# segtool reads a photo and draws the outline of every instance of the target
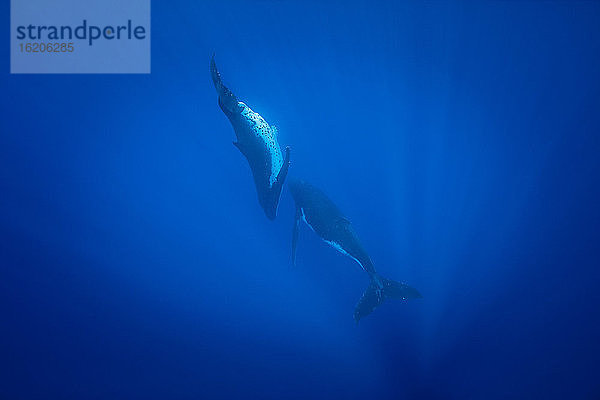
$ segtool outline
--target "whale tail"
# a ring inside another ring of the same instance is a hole
[[[354,317],[356,324],[362,318],[368,315],[387,299],[399,299],[404,300],[422,298],[421,294],[414,288],[408,285],[388,279],[382,277],[374,273],[371,277],[371,281],[369,286],[363,294],[355,308]]]

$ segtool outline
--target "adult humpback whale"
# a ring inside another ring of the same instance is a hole
[[[295,266],[296,252],[300,219],[304,220],[319,237],[342,253],[352,258],[370,275],[370,285],[363,294],[354,311],[354,318],[356,322],[369,314],[386,299],[395,298],[404,300],[422,297],[417,290],[405,284],[381,277],[376,271],[370,258],[362,246],[350,222],[341,212],[338,208],[321,190],[302,180],[290,180],[289,186],[296,205],[296,212],[293,230],[292,243],[292,261]]]
[[[277,131],[275,127],[270,125],[257,113],[237,98],[223,83],[213,56],[210,63],[211,76],[218,95],[218,104],[230,121],[234,129],[238,141],[233,143],[246,158],[251,168],[258,196],[258,200],[266,215],[271,220],[275,219],[282,187],[289,168],[290,150],[287,146],[285,150],[285,160],[277,140]]]

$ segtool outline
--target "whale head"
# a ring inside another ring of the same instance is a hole
[[[303,194],[310,185],[305,181],[301,179],[295,178],[289,178],[288,181],[288,186],[293,197],[297,202],[300,198],[301,198]]]

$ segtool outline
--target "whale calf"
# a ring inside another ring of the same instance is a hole
[[[362,318],[368,315],[385,300],[394,298],[404,300],[422,297],[417,290],[403,283],[384,278],[377,273],[371,260],[361,243],[350,222],[337,207],[322,191],[305,181],[293,179],[288,184],[296,205],[296,210],[292,238],[292,264],[296,264],[296,251],[300,221],[304,220],[320,238],[342,253],[356,261],[368,274],[370,278],[370,284],[355,307],[354,318],[357,323]]]
[[[263,209],[267,217],[272,220],[276,218],[277,210],[283,184],[288,171],[290,160],[290,148],[286,146],[284,158],[278,142],[276,128],[268,124],[261,115],[255,112],[244,103],[240,101],[223,83],[213,56],[210,63],[210,70],[212,79],[218,95],[218,104],[233,126],[237,140],[234,144],[247,159],[252,172],[258,196],[259,203]]]

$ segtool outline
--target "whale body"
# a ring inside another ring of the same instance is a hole
[[[328,197],[319,189],[303,180],[291,180],[288,184],[296,205],[296,210],[292,238],[292,264],[296,264],[296,250],[300,223],[303,219],[309,227],[324,241],[340,252],[356,261],[369,276],[370,284],[355,307],[354,318],[357,323],[362,318],[369,314],[378,306],[387,299],[395,298],[404,300],[422,297],[417,290],[403,283],[384,278],[377,273],[372,261],[361,243],[350,221]]]
[[[288,171],[290,160],[290,148],[286,147],[284,156],[279,145],[277,137],[277,129],[267,123],[263,117],[237,98],[223,83],[213,56],[210,63],[210,70],[212,79],[218,95],[218,104],[233,126],[237,140],[233,143],[247,159],[253,175],[259,202],[267,217],[272,220],[276,218],[277,210],[282,188]]]

